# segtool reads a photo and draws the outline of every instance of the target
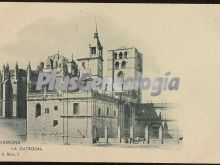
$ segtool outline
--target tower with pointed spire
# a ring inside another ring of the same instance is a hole
[[[99,39],[98,31],[97,27],[97,23],[96,25],[96,29],[94,34],[93,41],[89,44],[90,56],[93,57],[101,57],[102,59],[103,49],[103,48]]]
[[[103,77],[103,47],[100,41],[99,36],[97,25],[96,23],[96,27],[94,35],[91,42],[90,41],[89,48],[89,54],[87,57],[83,58],[77,59],[80,64],[79,65],[79,70],[81,74],[85,73],[89,73],[91,74],[93,78],[98,77]]]

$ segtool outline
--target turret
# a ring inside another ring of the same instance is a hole
[[[16,61],[15,70],[15,80],[19,79],[18,78],[18,71],[19,67],[18,69],[18,63]]]
[[[6,66],[7,67],[3,66],[4,72],[4,81],[7,80],[11,79],[10,78],[10,72],[9,68],[10,70],[9,65],[7,62]],[[4,68],[5,68],[5,69],[4,70]]]
[[[29,82],[31,79],[31,68],[30,61],[27,67],[27,81]]]
[[[6,66],[6,70],[9,71],[9,64],[7,62]]]
[[[0,82],[2,82],[2,72],[0,70]]]
[[[3,65],[2,74],[2,81],[5,81],[5,65]]]

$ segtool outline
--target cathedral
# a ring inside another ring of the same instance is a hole
[[[3,66],[0,76],[0,114],[1,118],[22,118],[26,120],[26,133],[27,141],[33,141],[67,143],[78,142],[82,143],[111,142],[119,143],[128,138],[134,141],[137,137],[145,142],[151,139],[156,139],[160,140],[169,135],[167,132],[168,128],[167,123],[161,119],[161,113],[156,112],[156,105],[153,103],[142,103],[142,95],[141,90],[129,91],[79,91],[49,91],[47,84],[39,91],[35,90],[39,73],[42,72],[48,73],[55,72],[57,77],[63,77],[67,76],[74,77],[78,77],[84,73],[90,73],[93,79],[99,77],[111,77],[113,81],[118,77],[125,79],[128,77],[142,77],[143,65],[143,55],[134,47],[123,47],[103,52],[103,47],[99,38],[97,29],[89,46],[89,52],[87,56],[77,59],[71,58],[67,58],[59,53],[49,56],[34,69],[29,64],[26,69],[19,69],[18,63],[13,69],[9,65]],[[104,55],[106,60],[104,65]],[[105,76],[103,70],[106,70]]]

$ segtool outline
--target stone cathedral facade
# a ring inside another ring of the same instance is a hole
[[[112,77],[113,80],[118,77],[125,79],[128,77],[142,77],[143,65],[143,55],[134,47],[127,48],[125,47],[103,52],[103,47],[100,41],[98,32],[96,31],[89,46],[89,52],[87,56],[79,59],[69,59],[58,53],[48,57],[39,64],[37,68],[32,68],[30,64],[27,67],[27,69],[19,69],[18,64],[12,69],[7,65],[3,67],[0,76],[0,115],[4,118],[26,118],[27,140],[52,142],[53,141],[69,143],[76,141],[94,143],[100,141],[108,141],[121,142],[122,138],[130,138],[134,139],[138,137],[146,139],[153,138],[160,139],[162,133],[167,131],[167,124],[161,121],[161,114],[156,113],[154,103],[142,103],[141,91],[118,91],[113,92],[105,91],[75,91],[71,92],[67,91],[49,91],[47,85],[40,91],[36,91],[36,85],[39,72],[46,72],[48,73],[55,72],[58,77],[71,76],[69,77],[79,76],[85,73],[91,73],[92,78],[101,77]],[[107,56],[107,60],[104,62],[104,56]],[[106,75],[104,75],[103,70],[106,70]]]
[[[26,82],[26,70],[20,69],[19,68],[17,63],[14,68],[10,68],[8,64],[6,66],[4,65],[2,70],[0,74],[0,115],[4,117],[13,118],[25,118],[26,116],[27,110],[26,112],[27,107],[26,100],[26,91],[27,87]]]

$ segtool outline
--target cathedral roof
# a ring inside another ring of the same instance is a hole
[[[48,56],[45,60],[45,62],[50,62],[52,59],[52,61],[56,61],[59,62],[57,61],[62,62],[68,62],[68,59],[67,58],[63,56],[58,53],[57,54],[50,56]]]
[[[72,59],[69,59],[59,54],[59,51],[58,53],[51,56],[49,56],[46,58],[45,58],[44,62],[41,62],[40,66],[46,66],[48,69],[48,65],[49,66],[53,68],[60,67],[67,64],[68,63],[73,63],[71,64],[76,65],[76,63],[73,59],[73,56]]]

